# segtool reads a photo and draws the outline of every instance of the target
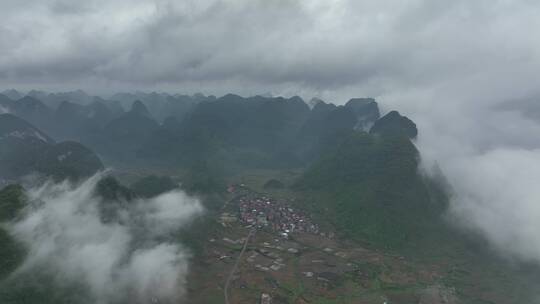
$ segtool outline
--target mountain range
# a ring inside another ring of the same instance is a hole
[[[426,182],[417,173],[419,154],[411,141],[416,138],[418,131],[414,122],[394,110],[381,117],[377,102],[372,98],[353,98],[343,105],[335,105],[316,98],[309,105],[298,95],[290,98],[257,96],[246,97],[230,94],[217,98],[200,94],[191,96],[179,95],[132,93],[114,94],[111,100],[89,96],[81,91],[58,94],[47,94],[34,91],[25,96],[9,90],[5,95],[0,95],[0,105],[5,113],[0,116],[0,130],[2,145],[0,161],[4,178],[16,178],[35,171],[49,176],[75,178],[89,175],[103,168],[100,158],[108,165],[150,163],[165,167],[174,166],[186,170],[184,187],[208,191],[222,187],[218,180],[221,176],[244,170],[291,168],[303,168],[303,174],[295,183],[296,190],[332,195],[335,213],[333,220],[348,231],[374,241],[386,235],[394,235],[396,245],[405,240],[423,225],[416,219],[417,228],[402,222],[397,214],[408,214],[414,218],[430,218],[440,210],[440,206],[431,204]],[[360,227],[350,214],[371,214]],[[52,138],[68,141],[56,143]],[[13,100],[6,95],[21,98]],[[58,103],[61,98],[69,99]]]

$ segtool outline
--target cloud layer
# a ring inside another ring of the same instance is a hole
[[[233,91],[245,94],[267,92],[286,94],[311,94],[341,97],[356,95],[382,96],[392,91],[445,86],[449,80],[481,80],[482,76],[490,75],[489,79],[512,80],[508,84],[522,84],[538,70],[540,41],[535,35],[528,35],[527,30],[540,27],[538,16],[540,6],[534,1],[456,1],[436,2],[424,0],[398,1],[311,0],[307,1],[287,0],[270,1],[260,0],[122,0],[116,1],[94,0],[79,2],[62,0],[24,1],[7,0],[0,3],[0,55],[0,84],[19,86],[45,86],[62,89],[66,87],[117,91],[119,87],[145,89],[160,88],[184,91],[200,91],[218,94]]]
[[[189,253],[180,243],[169,241],[169,235],[188,223],[202,212],[202,206],[197,200],[177,191],[167,193],[152,199],[131,202],[120,210],[118,219],[104,223],[100,214],[100,204],[104,204],[94,194],[96,183],[102,175],[97,175],[82,184],[75,186],[67,183],[55,184],[46,184],[39,188],[29,190],[27,194],[32,204],[21,219],[9,226],[9,232],[29,249],[29,253],[21,267],[15,272],[15,276],[29,274],[44,269],[58,286],[64,286],[68,282],[81,285],[88,293],[87,303],[115,303],[127,301],[131,303],[150,303],[157,300],[161,303],[178,303],[184,294],[186,276],[188,272]]]
[[[496,247],[507,255],[527,261],[540,263],[540,239],[539,230],[540,206],[538,202],[540,195],[540,190],[537,186],[540,182],[540,149],[529,150],[513,148],[498,148],[485,153],[456,161],[446,169],[455,188],[451,213],[460,223],[468,227],[479,231],[488,237]]]

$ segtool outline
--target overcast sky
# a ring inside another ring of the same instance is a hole
[[[181,1],[159,0],[94,0],[82,1],[60,0],[2,0],[0,6],[0,85],[7,87],[39,87],[57,90],[81,88],[92,91],[116,91],[122,88],[129,89],[180,91],[200,91],[219,94],[229,91],[246,94],[262,93],[315,95],[345,98],[352,94],[379,96],[399,92],[445,86],[457,81],[473,81],[476,93],[508,88],[523,94],[536,89],[534,74],[540,66],[540,35],[535,35],[534,29],[540,28],[540,4],[536,1],[459,0],[451,1],[411,0],[407,1],[369,0],[187,0]]]
[[[440,165],[455,189],[449,217],[489,238],[495,246],[509,255],[540,262],[540,146],[538,122],[525,117],[521,106],[497,108],[498,104],[518,99],[540,100],[540,33],[540,3],[536,0],[408,0],[220,0],[86,0],[1,0],[0,8],[0,88],[67,90],[81,88],[93,93],[108,93],[135,89],[190,93],[199,92],[221,95],[230,92],[246,95],[270,93],[284,95],[317,96],[340,104],[352,97],[372,96],[377,98],[385,110],[396,109],[410,116],[420,127],[419,146],[428,169],[435,161]]]

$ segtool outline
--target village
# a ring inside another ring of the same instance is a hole
[[[288,238],[291,233],[304,233],[317,234],[321,233],[318,225],[312,222],[309,216],[304,211],[293,208],[289,202],[282,200],[279,201],[267,195],[259,194],[239,185],[239,186],[229,186],[229,192],[233,192],[237,189],[242,193],[237,200],[238,209],[235,213],[224,212],[221,217],[221,221],[223,225],[238,221],[248,227],[255,226],[259,229],[268,229],[278,234],[282,237]],[[326,232],[320,235],[327,236]],[[332,237],[334,234],[328,234]]]
[[[276,198],[267,193],[258,193],[241,185],[230,187],[230,201],[226,203],[219,218],[219,222],[222,228],[212,238],[208,239],[207,264],[213,264],[216,272],[212,274],[218,285],[205,282],[216,299],[223,298],[224,286],[229,286],[230,303],[318,303],[319,299],[360,300],[364,303],[392,303],[394,298],[383,292],[366,292],[382,283],[407,286],[413,281],[431,280],[431,278],[420,278],[415,274],[406,272],[409,267],[402,257],[386,255],[339,240],[329,228],[322,229],[307,212],[297,207],[292,199]],[[383,268],[405,269],[397,275],[383,274]]]
[[[234,231],[245,229],[257,231],[257,235],[249,240],[250,246],[246,257],[236,257],[244,262],[241,268],[245,272],[257,272],[261,274],[267,273],[277,277],[290,271],[289,266],[290,262],[305,253],[306,247],[298,243],[295,239],[302,236],[310,235],[315,238],[325,238],[329,240],[334,237],[334,233],[324,233],[305,211],[295,208],[289,200],[279,200],[268,195],[255,192],[241,185],[229,186],[229,193],[235,196],[221,215],[220,220],[221,225]],[[307,269],[301,273],[305,278],[314,280],[320,284],[329,282],[337,277],[330,272],[315,273]],[[277,279],[273,279],[273,283],[269,291],[265,291],[260,293],[259,303],[281,303],[275,299],[275,290],[279,284]],[[246,237],[233,238],[226,236],[220,240],[210,239],[212,243],[222,243],[228,246],[239,247],[247,242]],[[222,262],[233,259],[233,255],[222,254],[219,250],[214,250],[215,257]],[[345,256],[344,252],[336,252],[331,248],[323,248],[322,255]],[[237,287],[246,288],[246,282],[238,275],[234,280]],[[310,262],[324,268],[324,261],[319,257],[314,257]]]
[[[267,227],[281,236],[287,238],[291,233],[298,232],[304,232],[318,234],[319,230],[317,225],[312,223],[308,216],[304,212],[297,210],[286,204],[280,203],[273,199],[263,195],[263,196],[244,197],[239,200],[239,217],[241,222],[247,225],[255,225],[259,228]]]

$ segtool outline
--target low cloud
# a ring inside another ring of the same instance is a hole
[[[22,265],[12,276],[29,274],[38,269],[43,270],[52,277],[56,285],[63,286],[67,283],[83,285],[88,292],[87,303],[114,303],[127,301],[131,303],[150,303],[155,300],[161,303],[178,303],[184,297],[186,278],[188,273],[190,253],[186,248],[173,239],[171,234],[189,223],[195,217],[203,212],[202,206],[198,200],[179,191],[170,192],[151,199],[133,201],[123,204],[117,219],[103,222],[99,204],[107,204],[94,195],[96,184],[102,176],[98,174],[80,185],[47,183],[41,187],[28,190],[27,194],[31,203],[21,219],[9,225],[9,232],[28,249],[28,255]]]
[[[459,227],[486,238],[495,249],[504,257],[529,262],[540,263],[540,224],[538,220],[540,216],[540,191],[537,186],[540,182],[540,143],[536,134],[540,134],[540,123],[522,114],[528,110],[515,103],[511,110],[495,106],[487,106],[480,103],[465,103],[457,99],[446,105],[416,111],[421,133],[417,143],[423,157],[423,167],[429,169],[435,164],[441,168],[451,187],[448,218]],[[491,101],[493,105],[505,103],[505,98]],[[442,100],[449,100],[446,96]]]
[[[525,261],[540,263],[540,224],[538,220],[540,216],[540,187],[540,149],[529,150],[517,148],[497,148],[475,156],[456,160],[446,170],[454,189],[452,204],[449,212],[460,224],[480,232],[490,240],[501,251],[507,256],[518,258]]]

